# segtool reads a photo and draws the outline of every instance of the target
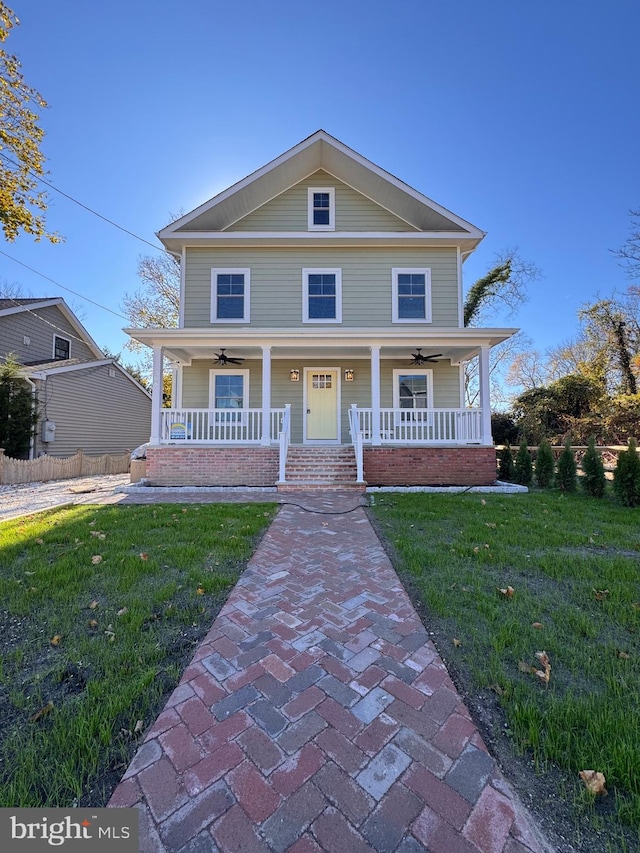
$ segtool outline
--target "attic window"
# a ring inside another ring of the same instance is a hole
[[[70,359],[70,340],[56,335],[54,335],[53,346],[53,357],[55,360]]]
[[[309,230],[335,230],[335,192],[334,188],[309,188],[308,193],[308,226]]]

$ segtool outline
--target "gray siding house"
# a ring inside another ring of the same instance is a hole
[[[78,449],[90,455],[121,452],[133,449],[149,440],[151,416],[151,395],[112,358],[107,358],[62,298],[2,298],[0,302],[0,358],[12,353],[22,366],[25,380],[32,388],[39,416],[39,420],[30,455],[37,456],[43,453],[56,457],[72,456]]]
[[[321,130],[257,171],[158,232],[166,249],[181,258],[181,301],[178,329],[125,329],[132,337],[154,349],[154,388],[160,388],[163,364],[170,363],[174,374],[172,409],[162,409],[161,393],[154,396],[147,474],[153,484],[275,485],[284,488],[334,484],[488,483],[496,476],[490,420],[488,358],[491,347],[513,335],[515,329],[464,328],[462,308],[462,264],[484,237],[484,232],[421,194]],[[480,363],[480,406],[466,409],[463,391],[464,363],[476,357]]]

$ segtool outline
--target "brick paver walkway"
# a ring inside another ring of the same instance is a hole
[[[111,806],[137,806],[141,813],[141,851],[192,853],[285,853],[386,851],[401,853],[522,853],[549,850],[488,753],[361,507],[344,515],[321,515],[284,505],[109,802]],[[358,495],[328,494],[285,497],[328,512],[357,505]]]

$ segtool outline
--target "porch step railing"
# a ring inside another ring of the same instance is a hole
[[[281,422],[279,436],[279,483],[285,483],[286,477],[286,463],[290,441],[290,422],[291,404],[286,404]]]
[[[482,443],[482,409],[418,409],[384,408],[379,411],[379,434],[375,435],[373,409],[352,407],[358,414],[359,431],[362,435],[364,443],[370,444],[379,439],[382,444],[426,443],[431,444],[454,442],[459,443]]]
[[[353,443],[356,461],[357,477],[358,482],[364,482],[363,434],[360,423],[360,413],[356,404],[352,404],[349,410],[349,428]]]
[[[189,443],[208,444],[222,443],[229,444],[261,444],[262,438],[263,409],[162,409],[160,423],[160,443],[165,444]],[[281,433],[285,412],[284,408],[270,410],[269,438],[270,442],[277,442]]]

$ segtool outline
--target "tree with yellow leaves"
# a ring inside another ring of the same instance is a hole
[[[38,110],[46,108],[46,102],[37,90],[27,85],[21,72],[21,63],[17,57],[8,53],[2,46],[6,41],[12,28],[20,23],[13,11],[0,0],[0,224],[7,240],[13,242],[20,232],[31,234],[38,242],[43,236],[52,242],[59,242],[59,235],[47,232],[43,215],[47,206],[45,193],[38,190],[38,177],[44,176],[44,156],[39,148],[45,133],[39,124]]]

